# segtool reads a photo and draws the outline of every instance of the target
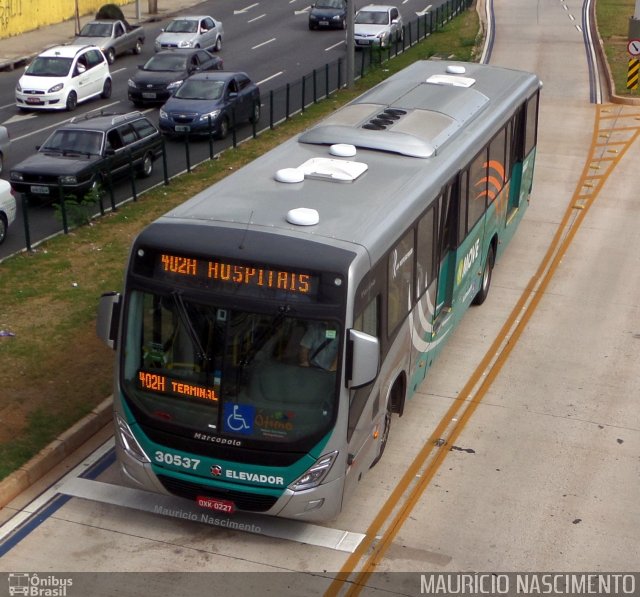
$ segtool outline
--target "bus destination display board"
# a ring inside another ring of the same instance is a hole
[[[158,252],[154,258],[153,278],[157,279],[170,280],[178,284],[202,288],[223,293],[239,293],[256,296],[280,296],[284,293],[289,297],[317,297],[319,282],[318,277],[307,272],[275,269],[263,265],[225,262],[221,260],[197,258]]]

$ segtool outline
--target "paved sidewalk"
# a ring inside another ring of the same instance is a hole
[[[68,43],[74,39],[76,27],[75,18],[61,23],[52,25],[11,37],[0,39],[0,70],[12,70],[23,66],[44,49],[57,45]],[[158,10],[157,14],[147,13],[149,0],[139,0],[139,6],[134,2],[121,6],[126,19],[132,24],[137,24],[162,20],[182,12],[189,12],[192,7],[200,2],[197,0],[157,0]],[[80,18],[81,26],[94,18],[96,14],[92,14]],[[145,44],[153,44],[153,40],[146,39]],[[138,19],[137,7],[141,11]]]

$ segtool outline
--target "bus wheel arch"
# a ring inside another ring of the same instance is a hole
[[[407,385],[406,380],[406,376],[403,371],[396,379],[393,384],[389,393],[388,402],[391,408],[391,412],[398,414],[398,416],[402,416],[404,410],[406,395],[406,389]]]
[[[488,248],[484,266],[481,274],[481,281],[479,290],[473,299],[472,304],[477,306],[482,305],[488,296],[491,284],[492,274],[495,262],[497,243],[497,238],[495,235],[491,241]]]

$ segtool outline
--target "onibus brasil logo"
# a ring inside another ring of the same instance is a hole
[[[67,589],[72,586],[73,582],[71,578],[64,578],[51,574],[46,575],[35,573],[9,573],[8,577],[9,595],[14,596],[55,597],[67,597],[68,594]]]

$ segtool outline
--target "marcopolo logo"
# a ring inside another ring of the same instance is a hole
[[[72,586],[73,582],[71,578],[61,578],[55,575],[51,574],[44,575],[36,573],[9,573],[8,577],[9,595],[14,596],[55,597],[65,597],[69,594],[67,590]]]

